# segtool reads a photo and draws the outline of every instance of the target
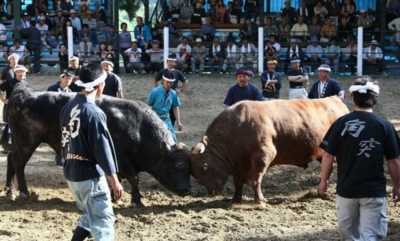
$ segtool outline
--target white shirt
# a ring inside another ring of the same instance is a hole
[[[192,48],[191,47],[189,44],[183,45],[182,43],[178,45],[177,48],[177,52],[180,52],[180,50],[184,45],[186,48],[186,53],[191,53]]]
[[[45,24],[41,26],[38,22],[35,26],[41,33],[42,35],[46,32],[48,31],[48,26],[49,25]]]
[[[291,30],[292,37],[293,36],[306,36],[308,32],[308,27],[304,22],[301,26],[299,23],[295,23],[297,24],[294,24]]]
[[[75,19],[70,18],[72,26],[78,31],[80,31],[82,28],[81,22],[79,18],[77,17],[73,18]]]
[[[129,62],[134,63],[141,62],[141,56],[142,50],[139,48],[138,48],[135,50],[134,50],[131,48],[130,48],[124,52],[127,52],[129,55]]]
[[[17,49],[16,50],[15,46],[10,47],[10,52],[13,53],[17,54],[21,59],[25,54],[25,46],[23,45],[19,45],[21,46]]]

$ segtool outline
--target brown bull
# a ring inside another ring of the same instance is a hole
[[[207,130],[203,140],[193,148],[191,156],[191,174],[205,186],[210,194],[215,195],[220,194],[229,175],[233,175],[234,179],[235,193],[232,200],[235,203],[240,203],[242,199],[242,188],[245,183],[254,190],[254,202],[259,203],[265,201],[261,189],[262,178],[269,166],[287,164],[307,168],[310,161],[316,160],[321,161],[322,151],[319,146],[327,130],[338,117],[348,113],[348,109],[338,97],[330,97],[325,99],[307,100],[280,100],[265,102],[243,101],[225,110],[215,118]]]

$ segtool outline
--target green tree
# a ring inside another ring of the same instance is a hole
[[[119,0],[119,9],[121,10],[125,10],[127,13],[131,21],[136,15],[136,13],[143,3],[143,1],[141,0]]]

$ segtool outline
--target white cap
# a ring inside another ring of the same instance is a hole
[[[371,44],[378,45],[378,42],[376,40],[372,40],[371,43]]]
[[[14,68],[14,72],[18,71],[22,71],[20,70],[27,72],[27,70],[25,66],[23,65],[18,65]]]
[[[7,60],[8,60],[12,59],[10,58],[19,59],[19,55],[18,55],[15,53],[11,54],[10,56],[8,56]]]
[[[39,20],[46,20],[46,17],[45,16],[41,16],[40,15]]]
[[[326,71],[331,72],[331,70],[330,66],[326,64],[322,64],[318,69],[318,71]]]
[[[196,41],[197,42],[202,42],[202,39],[201,38],[197,38]]]

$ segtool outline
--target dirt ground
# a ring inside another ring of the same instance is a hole
[[[331,196],[326,199],[319,199],[316,194],[320,168],[319,162],[313,162],[307,170],[291,166],[277,166],[269,169],[263,180],[263,192],[268,201],[266,207],[262,208],[252,205],[253,193],[247,186],[244,191],[244,205],[231,208],[230,199],[234,193],[233,180],[229,179],[222,196],[210,198],[205,188],[192,179],[192,192],[190,196],[180,197],[173,194],[161,186],[153,177],[146,173],[142,173],[140,187],[146,207],[139,209],[130,208],[130,195],[125,192],[121,205],[115,207],[116,218],[116,240],[240,240],[339,240],[337,225],[334,195],[335,189],[336,173],[332,174],[329,190]],[[81,213],[77,208],[64,179],[61,168],[54,165],[54,152],[44,144],[35,152],[27,166],[26,173],[28,187],[32,194],[29,199],[13,201],[6,198],[4,191],[0,190],[0,240],[70,240],[72,232]],[[225,108],[222,102],[229,86],[235,83],[233,75],[205,76],[198,77],[189,75],[189,89],[180,95],[182,103],[181,114],[184,130],[178,133],[178,139],[191,147],[200,141],[208,125]],[[380,80],[381,94],[375,112],[388,118],[395,124],[400,129],[400,109],[397,102],[400,91],[399,79],[386,77]],[[144,101],[151,88],[152,75],[140,76],[122,76],[126,98]],[[389,229],[387,240],[400,240],[400,208],[388,200]],[[32,89],[43,90],[49,85],[58,80],[58,76],[42,76],[28,75],[28,80]],[[6,154],[0,154],[0,182],[5,186],[6,163]],[[354,78],[337,77],[347,91]],[[285,80],[280,98],[288,98],[288,84]],[[388,199],[391,188],[391,179],[387,175],[388,185]],[[252,82],[259,86],[259,77],[253,77]],[[125,182],[124,189],[130,193],[130,188]],[[311,76],[311,84],[317,77]],[[346,102],[351,109],[349,97]]]

